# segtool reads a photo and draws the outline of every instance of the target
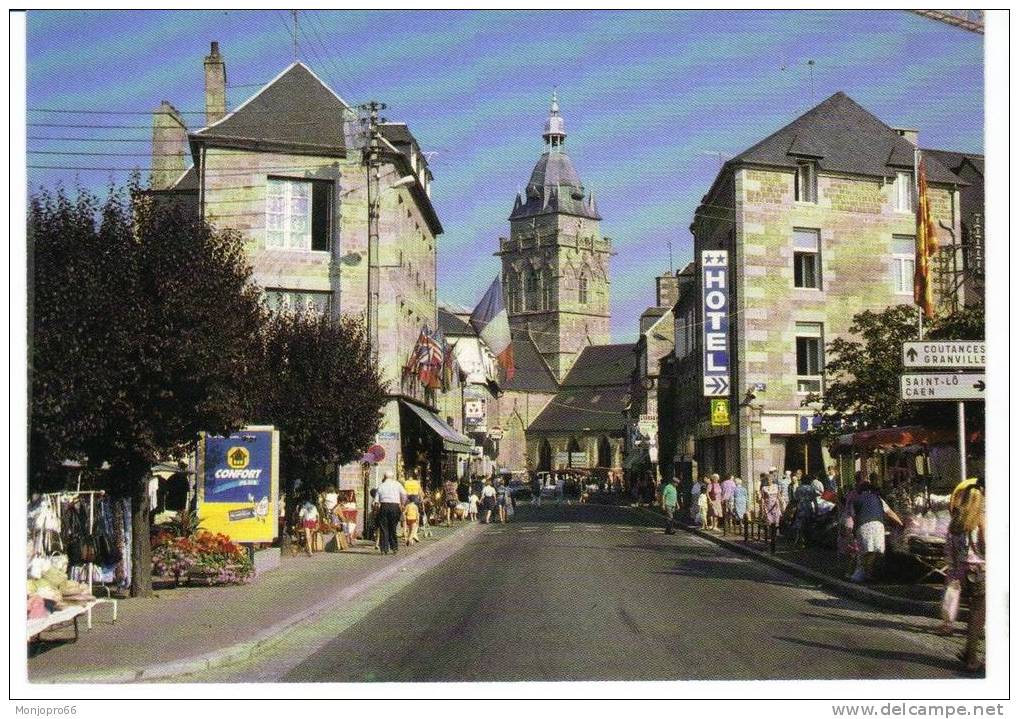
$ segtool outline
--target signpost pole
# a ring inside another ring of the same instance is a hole
[[[965,420],[965,403],[961,401],[957,402],[958,426],[958,443],[960,476],[960,481],[965,481],[967,478],[966,437]]]

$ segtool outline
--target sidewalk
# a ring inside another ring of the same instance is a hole
[[[91,632],[83,629],[78,642],[43,642],[31,651],[27,664],[30,682],[127,682],[142,679],[164,678],[194,672],[247,657],[270,646],[290,628],[330,610],[342,609],[351,599],[401,573],[439,562],[457,550],[479,525],[463,523],[450,528],[431,527],[432,536],[409,548],[401,545],[398,555],[381,556],[369,542],[360,542],[345,552],[290,556],[284,553],[281,566],[241,586],[189,587],[156,590],[154,597],[120,600],[117,624],[110,623],[110,608],[101,605],[96,611]],[[73,637],[73,629],[67,629],[66,636]]]
[[[813,581],[833,592],[869,604],[898,612],[939,618],[943,583],[898,583],[882,580],[861,584],[849,582],[844,578],[845,560],[835,550],[818,547],[798,548],[780,536],[776,543],[776,553],[772,554],[766,541],[752,539],[745,543],[742,535],[723,535],[721,531],[706,530],[692,525],[680,518],[676,527],[707,539],[735,552],[750,556],[796,576]],[[640,507],[641,511],[654,515],[664,525],[664,519],[659,510]]]

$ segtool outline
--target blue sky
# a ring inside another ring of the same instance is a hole
[[[547,12],[317,12],[300,13],[299,57],[352,105],[373,98],[388,103],[387,118],[408,123],[425,151],[432,151],[433,199],[446,232],[440,239],[439,300],[473,306],[500,268],[493,253],[500,235],[505,235],[515,192],[525,184],[542,149],[541,133],[552,88],[557,85],[568,134],[567,149],[585,185],[597,195],[604,233],[615,241],[612,275],[613,341],[633,340],[640,312],[653,301],[653,276],[669,269],[669,242],[677,269],[691,257],[690,221],[698,200],[707,191],[723,159],[736,154],[841,89],[890,125],[920,127],[922,146],[983,152],[983,49],[981,36],[902,11],[632,12],[586,11]],[[164,98],[185,112],[202,110],[202,61],[211,40],[218,40],[227,64],[229,106],[237,106],[294,59],[287,14],[280,11],[30,12],[28,24],[28,164],[103,168],[147,166],[149,123],[148,113]],[[126,171],[29,170],[31,186],[75,183],[98,188],[127,175]],[[86,113],[44,113],[31,108],[93,111]],[[806,62],[815,60],[812,81]],[[200,127],[200,114],[186,116]],[[48,123],[83,127],[43,127]]]

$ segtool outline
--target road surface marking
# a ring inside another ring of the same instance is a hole
[[[561,532],[570,531],[571,527],[553,527],[552,530],[554,532]]]

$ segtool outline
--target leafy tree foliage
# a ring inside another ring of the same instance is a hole
[[[259,422],[276,425],[280,432],[280,459],[283,490],[293,497],[298,481],[302,490],[335,486],[334,466],[355,460],[371,444],[380,427],[387,389],[377,366],[372,363],[369,342],[362,321],[349,317],[333,318],[308,310],[275,312],[265,325],[261,347],[261,383],[252,396],[253,404],[250,415]]]
[[[265,315],[237,234],[217,231],[181,205],[154,202],[134,185],[126,191],[111,190],[103,201],[86,191],[43,193],[32,196],[28,225],[30,248],[30,482],[37,487],[52,483],[62,459],[78,458],[93,468],[110,465],[101,475],[110,492],[133,499],[132,595],[145,595],[151,591],[147,480],[152,464],[183,453],[202,431],[227,432],[245,421],[246,397],[257,368],[257,337]]]
[[[849,336],[836,338],[827,345],[826,390],[823,397],[816,394],[809,395],[801,404],[819,408],[822,419],[815,431],[829,441],[846,432],[912,424],[944,425],[947,417],[942,403],[908,403],[900,399],[900,376],[902,372],[902,342],[918,339],[917,308],[912,305],[897,305],[878,312],[867,310],[854,316]],[[939,316],[924,332],[925,339],[981,339],[984,335],[984,315],[982,305]],[[975,421],[982,419],[982,411],[978,411]]]

